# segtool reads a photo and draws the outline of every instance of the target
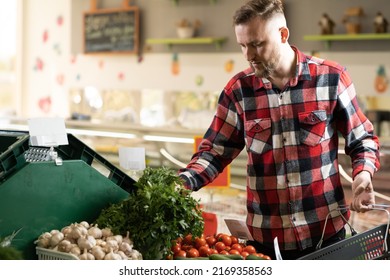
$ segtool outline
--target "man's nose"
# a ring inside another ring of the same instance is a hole
[[[249,49],[251,48],[246,48],[244,51],[243,49],[244,55],[247,61],[253,61],[255,56],[254,52],[251,50]]]

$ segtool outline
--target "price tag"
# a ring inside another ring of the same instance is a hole
[[[49,147],[55,147],[61,145],[68,145],[68,140],[65,125],[64,119],[60,118],[33,118],[28,120],[29,131],[30,137],[30,145],[34,146]]]
[[[136,148],[124,147],[120,147],[119,150],[119,162],[121,167],[127,170],[144,170],[146,166],[145,161],[145,148]]]

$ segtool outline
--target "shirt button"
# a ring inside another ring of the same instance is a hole
[[[260,125],[257,124],[255,127],[255,131],[260,131]]]

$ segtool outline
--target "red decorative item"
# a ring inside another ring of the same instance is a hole
[[[36,58],[35,66],[34,69],[38,71],[42,71],[44,66],[44,64],[42,60],[40,58]]]
[[[50,110],[52,102],[51,101],[51,97],[49,96],[45,97],[44,97],[40,99],[39,98],[38,105],[38,106],[43,112],[48,113]]]
[[[49,35],[47,30],[44,30],[42,37],[43,42],[46,43],[47,42],[48,38]]]
[[[61,26],[63,23],[63,18],[61,15],[57,17],[57,22],[58,26]]]
[[[57,79],[56,77],[57,82],[59,85],[63,85],[64,81],[64,75],[62,74],[57,75]]]

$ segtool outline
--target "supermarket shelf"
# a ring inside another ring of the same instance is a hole
[[[346,41],[379,40],[390,40],[390,33],[361,33],[359,34],[341,34],[319,35],[306,35],[302,38],[307,41],[324,41],[326,45],[327,48],[330,48],[331,44],[331,42],[336,41]]]
[[[177,6],[179,4],[180,0],[172,0],[173,3]],[[210,0],[211,5],[212,4],[214,4],[218,1],[216,0]]]

